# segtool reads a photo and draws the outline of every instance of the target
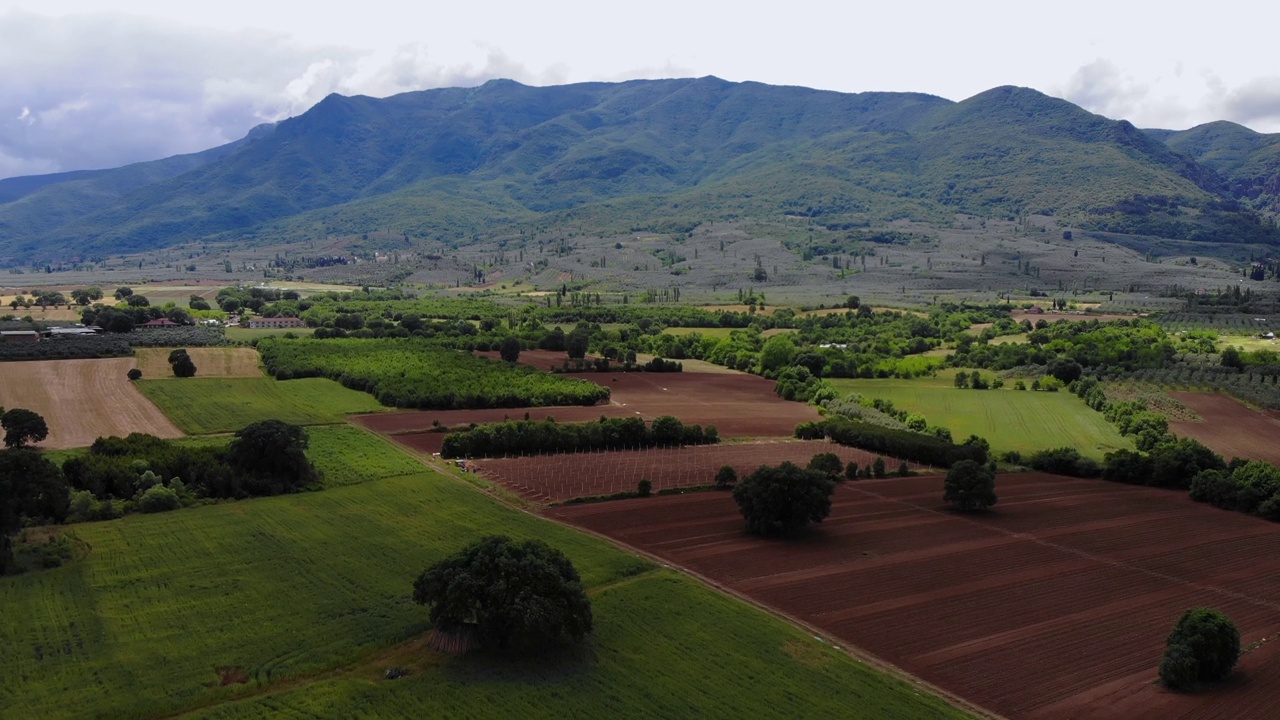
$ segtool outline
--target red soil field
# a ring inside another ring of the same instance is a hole
[[[832,515],[813,533],[788,541],[755,539],[743,533],[743,521],[728,493],[709,492],[553,508],[546,513],[656,555],[801,620],[993,712],[1012,718],[1280,718],[1280,555],[1280,525],[1190,502],[1185,493],[1036,474],[997,477],[999,503],[991,513],[966,517],[944,508],[940,477],[843,482],[834,495]],[[1166,636],[1184,610],[1197,605],[1217,606],[1237,622],[1246,651],[1227,684],[1192,696],[1166,692],[1155,681]]]
[[[876,455],[822,441],[784,441],[740,443],[673,448],[567,454],[481,460],[471,462],[481,474],[536,502],[549,503],[580,497],[602,495],[634,490],[642,479],[650,479],[654,491],[711,484],[717,471],[724,465],[732,465],[741,476],[767,464],[778,464],[785,460],[804,466],[816,453],[833,452],[846,464],[852,460],[863,466],[874,462]],[[885,458],[888,471],[895,472],[901,461]]]
[[[1253,410],[1231,397],[1215,393],[1193,392],[1169,392],[1171,396],[1195,410],[1201,417],[1201,422],[1170,421],[1170,430],[1180,436],[1187,436],[1200,441],[1229,460],[1233,457],[1262,460],[1280,465],[1280,420],[1268,414]]]
[[[567,358],[567,354],[563,351],[535,350],[522,350],[516,364],[531,366],[548,372],[563,365]],[[496,361],[501,361],[500,352],[496,351],[474,352],[473,354],[478,357],[484,357]],[[574,377],[581,377],[588,374],[575,374]],[[587,355],[588,359],[594,359],[595,356]]]
[[[531,419],[541,419],[551,414],[557,421],[576,422],[598,419],[602,415],[613,417],[637,415],[648,421],[663,415],[673,415],[688,424],[715,425],[721,437],[792,437],[796,424],[821,419],[815,409],[802,403],[783,400],[773,394],[773,381],[742,373],[717,374],[707,373],[590,373],[577,376],[612,388],[609,405],[527,408]],[[505,418],[523,419],[526,408],[488,410],[412,411],[356,416],[356,421],[376,432],[390,434],[429,430],[435,420],[448,427],[473,423],[500,422]],[[420,450],[433,445],[438,452],[440,439],[429,438],[418,440],[396,437],[405,444]]]

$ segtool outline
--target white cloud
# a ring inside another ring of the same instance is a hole
[[[482,48],[483,62],[448,65],[433,61],[422,44],[404,45],[389,55],[337,46],[299,46],[284,35],[260,31],[212,31],[116,13],[52,18],[23,13],[0,15],[0,116],[12,119],[0,122],[0,177],[75,169],[108,167],[204,149],[238,139],[255,125],[300,114],[330,93],[385,95],[434,87],[476,85],[497,77],[508,77],[532,84],[563,83],[567,74],[561,65],[536,73],[495,48]]]

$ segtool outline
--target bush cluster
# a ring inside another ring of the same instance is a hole
[[[647,426],[642,418],[600,418],[597,422],[560,424],[551,419],[540,421],[518,420],[484,425],[446,435],[440,455],[446,458],[550,454],[590,450],[611,450],[668,446],[713,444],[720,441],[715,426],[686,425],[673,416],[660,416]]]
[[[974,437],[959,445],[944,439],[906,430],[897,430],[837,416],[820,421],[800,424],[795,430],[796,437],[803,439],[817,439],[828,438],[840,444],[939,467],[949,467],[961,460],[972,460],[979,463],[986,463],[987,451],[982,442]]]

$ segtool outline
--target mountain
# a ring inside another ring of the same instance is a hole
[[[1182,132],[1164,131],[1163,141],[1171,148],[1218,172],[1225,180],[1228,193],[1255,209],[1272,213],[1280,212],[1280,134],[1261,134],[1235,123],[1220,121],[1201,125]]]
[[[382,99],[331,95],[307,112],[231,145],[194,155],[85,174],[0,181],[0,256],[12,262],[135,252],[190,241],[279,242],[388,229],[422,239],[462,242],[486,233],[567,223],[601,232],[645,227],[671,231],[722,218],[804,215],[832,228],[853,227],[900,217],[944,222],[956,212],[1008,216],[1037,212],[1064,216],[1076,226],[1213,241],[1280,241],[1276,228],[1234,195],[1237,177],[1178,145],[1179,134],[1148,133],[1025,88],[999,87],[958,103],[916,93],[840,93],[707,78],[529,87],[510,81],[409,93]]]

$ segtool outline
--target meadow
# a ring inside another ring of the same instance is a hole
[[[197,367],[197,377],[264,377],[256,349],[242,347],[194,347],[188,349],[189,356]],[[174,378],[168,357],[172,349],[165,347],[135,348],[135,357],[138,369],[142,371],[142,377],[148,379],[157,379]]]
[[[309,425],[342,423],[348,414],[375,412],[385,409],[369,395],[345,388],[334,381],[322,378],[310,378],[283,382],[268,378],[195,378],[176,380],[140,380],[136,386],[186,434],[201,434],[236,431],[252,422],[268,419],[278,419],[292,424]]]
[[[973,434],[986,438],[995,452],[1016,451],[1025,455],[1037,450],[1067,446],[1077,448],[1082,454],[1099,459],[1107,452],[1120,448],[1132,448],[1132,443],[1077,397],[1065,391],[1055,393],[1013,390],[1010,383],[998,390],[962,390],[954,388],[954,371],[943,371],[936,376],[911,379],[859,380],[834,379],[829,381],[841,394],[858,393],[869,398],[881,398],[891,401],[898,408],[922,415],[931,425],[949,428],[957,441]]]
[[[889,678],[772,616],[590,536],[499,504],[459,479],[427,470],[399,452],[402,464],[387,462],[368,473],[395,473],[414,465],[414,474],[363,481],[352,474],[380,439],[346,426],[311,429],[316,462],[326,474],[359,483],[328,490],[73,526],[67,530],[91,550],[86,557],[57,569],[0,579],[0,675],[0,705],[10,717],[161,717],[193,711],[190,717],[451,717],[623,715],[737,717],[850,716],[851,712],[870,718],[961,717],[961,713],[899,680]],[[428,613],[409,599],[412,579],[422,568],[479,536],[496,532],[544,539],[570,556],[595,602],[596,633],[581,650],[536,663],[477,655],[451,659],[421,646]],[[409,677],[393,682],[380,679],[389,664],[407,668]],[[366,436],[364,450],[342,458],[339,448],[362,444],[351,432]]]

